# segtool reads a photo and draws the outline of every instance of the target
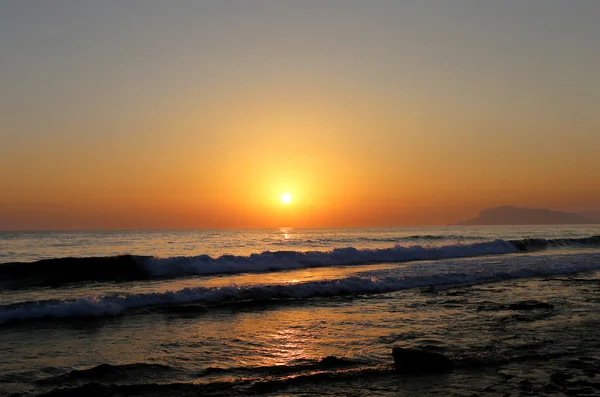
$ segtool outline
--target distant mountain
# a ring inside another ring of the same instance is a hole
[[[582,215],[565,212],[554,211],[546,209],[539,209],[519,208],[512,206],[504,206],[482,210],[477,218],[459,223],[459,225],[530,225],[573,224],[592,224],[599,223],[598,220]]]
[[[596,221],[596,223],[600,224],[600,210],[590,210],[586,211],[578,212],[578,214],[587,218],[590,218]]]

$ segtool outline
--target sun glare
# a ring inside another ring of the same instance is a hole
[[[290,193],[283,193],[280,198],[281,198],[282,203],[287,204],[288,204],[292,201],[292,197]]]

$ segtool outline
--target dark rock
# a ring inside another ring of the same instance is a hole
[[[533,300],[528,301],[524,301],[508,305],[508,309],[513,310],[524,310],[545,309],[551,309],[554,307],[551,303],[545,302],[541,302]]]
[[[448,358],[442,354],[418,349],[410,348],[394,347],[392,353],[396,370],[402,373],[428,373],[443,372],[452,370],[454,366],[453,362]]]

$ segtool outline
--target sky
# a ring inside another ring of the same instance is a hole
[[[320,227],[442,225],[470,218],[489,206],[512,205],[570,211],[600,211],[600,112],[600,2],[595,0],[465,1],[429,0],[399,1],[313,0],[163,1],[157,0],[103,1],[57,0],[44,2],[9,0],[0,5],[0,230],[237,228],[254,227]],[[290,204],[281,202],[283,192],[292,195]]]

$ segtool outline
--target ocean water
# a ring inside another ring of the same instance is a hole
[[[120,396],[283,395],[505,395],[592,395],[600,393],[600,338],[596,335],[600,325],[600,225],[572,226],[401,228],[371,229],[308,229],[76,232],[1,232],[0,242],[0,395],[38,396],[116,395]],[[394,345],[442,353],[454,362],[454,370],[441,374],[406,374],[395,371],[391,351]]]

